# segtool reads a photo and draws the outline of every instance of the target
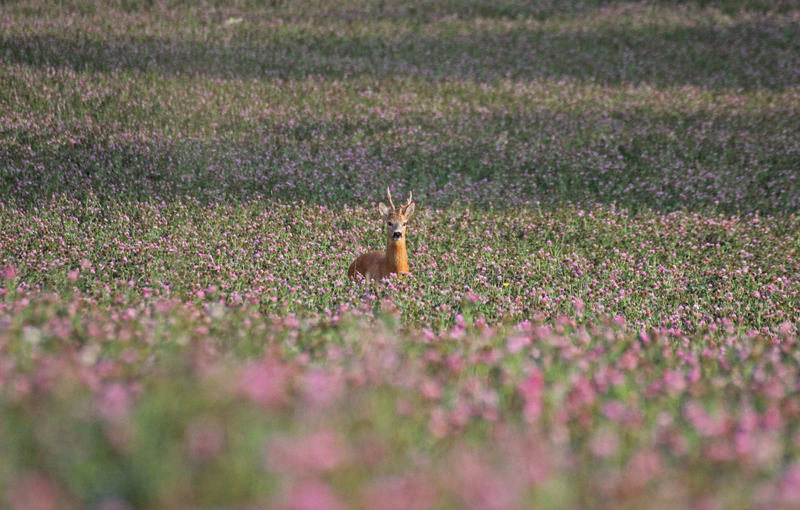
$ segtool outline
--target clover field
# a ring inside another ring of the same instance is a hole
[[[294,510],[575,509],[603,508],[768,509],[800,507],[800,4],[794,1],[434,0],[404,1],[234,0],[8,0],[0,4],[0,507],[16,510],[254,508]],[[371,284],[349,282],[345,271],[357,255],[385,245],[376,206],[389,186],[397,202],[413,191],[417,205],[408,236],[411,275]]]

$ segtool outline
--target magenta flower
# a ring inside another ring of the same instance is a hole
[[[341,377],[337,375],[332,375],[320,370],[312,370],[304,375],[299,385],[304,399],[313,405],[323,407],[327,407],[331,405],[341,397],[345,390],[343,382]]]
[[[539,485],[545,483],[553,475],[554,467],[553,456],[548,444],[541,438],[535,437],[524,441],[521,447],[514,444],[514,450],[522,455],[522,460],[526,477],[532,484]]]
[[[120,382],[113,382],[101,388],[95,397],[95,405],[98,412],[101,417],[107,420],[120,420],[128,415],[133,405],[133,398],[128,388]]]
[[[3,268],[2,272],[0,272],[0,276],[6,281],[10,281],[15,279],[18,273],[16,267],[10,265]]]
[[[286,507],[287,510],[346,510],[347,507],[336,494],[328,484],[317,481],[304,481],[293,486],[288,493]]]
[[[517,507],[519,495],[519,489],[518,478],[511,476],[504,476],[492,470],[470,453],[458,456],[456,468],[459,479],[459,496],[468,508],[476,510],[510,510]]]
[[[543,401],[545,389],[544,376],[540,370],[534,370],[526,380],[519,384],[517,388],[524,400],[523,415],[528,422],[535,422],[541,414],[543,409]]]
[[[591,381],[585,377],[581,376],[573,383],[572,388],[567,397],[567,404],[570,409],[574,411],[584,406],[590,405],[594,403],[597,397],[596,391],[592,386]]]
[[[279,438],[272,441],[267,448],[265,455],[265,462],[268,468],[274,471],[293,475],[324,473],[330,472],[346,464],[349,460],[349,453],[337,434],[329,430],[323,430],[304,437],[295,439],[285,438]]]
[[[419,383],[419,388],[420,392],[424,398],[428,400],[435,401],[441,399],[443,393],[440,385],[434,380],[429,378],[425,378],[424,380]]]
[[[687,384],[684,375],[679,370],[673,369],[666,369],[662,376],[664,385],[668,393],[672,396],[678,396],[685,391]]]
[[[526,347],[530,345],[532,341],[531,341],[530,337],[520,336],[515,336],[509,338],[506,345],[506,348],[509,354],[515,354],[519,352]]]
[[[280,406],[286,402],[288,398],[287,390],[288,380],[288,372],[287,368],[268,361],[263,361],[256,364],[252,364],[243,369],[239,376],[239,389],[240,393],[254,402],[266,408],[274,408]]]
[[[625,419],[627,415],[625,407],[622,403],[616,400],[611,400],[604,403],[602,407],[602,411],[603,415],[613,422],[617,423],[621,423]]]

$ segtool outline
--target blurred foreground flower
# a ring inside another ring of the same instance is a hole
[[[432,483],[421,476],[412,477],[391,477],[375,480],[365,487],[362,496],[362,504],[366,510],[426,510],[433,507],[437,497],[436,490]]]
[[[110,421],[119,420],[128,415],[133,405],[133,399],[128,388],[121,383],[117,382],[113,382],[100,389],[95,398],[95,403],[98,414],[103,418]]]
[[[288,368],[271,361],[263,361],[246,366],[239,374],[239,390],[241,394],[256,403],[266,408],[276,408],[288,402],[288,391],[287,391],[289,372]]]
[[[0,272],[0,276],[4,279],[8,281],[12,280],[16,277],[18,273],[16,267],[10,265],[3,268],[2,272]]]
[[[63,494],[53,483],[40,473],[30,472],[23,475],[14,483],[8,496],[9,503],[13,510],[59,510],[71,507],[65,499]]]
[[[348,462],[349,454],[344,444],[337,434],[330,430],[321,430],[305,437],[295,438],[277,438],[270,442],[265,453],[265,462],[268,468],[276,472],[294,475],[325,473],[336,469]]]
[[[336,494],[329,485],[318,481],[305,481],[294,485],[290,490],[287,497],[286,510],[346,510],[347,507]]]

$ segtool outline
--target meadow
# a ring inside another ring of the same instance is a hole
[[[293,510],[566,509],[606,508],[773,509],[800,507],[800,219],[800,4],[794,1],[426,0],[389,3],[381,0],[170,0],[0,1],[0,507],[14,510],[260,508]],[[376,207],[389,185],[397,203],[412,190],[418,206],[407,235],[411,274],[370,285],[349,282],[345,272],[356,256],[386,243]]]

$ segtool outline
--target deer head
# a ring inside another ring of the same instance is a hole
[[[383,219],[386,223],[388,239],[391,241],[397,242],[405,239],[405,233],[415,209],[415,204],[412,200],[412,193],[409,193],[408,201],[397,210],[393,204],[389,188],[387,186],[387,194],[391,207],[391,211],[383,202],[379,203],[379,210]]]

